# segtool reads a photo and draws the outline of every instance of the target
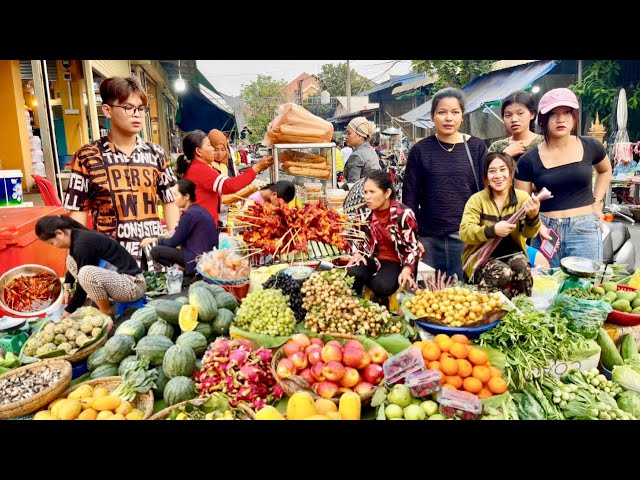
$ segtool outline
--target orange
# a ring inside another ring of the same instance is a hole
[[[449,352],[450,347],[455,343],[452,340],[448,338],[443,338],[445,339],[436,340],[436,343],[442,352]]]
[[[450,376],[457,375],[458,371],[458,364],[456,360],[451,358],[445,358],[440,360],[440,364],[441,370],[444,374]]]
[[[497,394],[501,394],[507,391],[507,385],[506,381],[499,377],[491,377],[487,383],[487,386],[492,393]]]
[[[456,334],[451,337],[451,340],[457,343],[463,344],[465,345],[469,343],[469,339],[464,335],[460,334]]]
[[[498,369],[496,367],[490,366],[491,376],[494,377],[498,377],[502,378],[502,372]]]
[[[436,360],[437,361],[432,361],[428,362],[427,367],[428,369],[433,370],[440,370],[440,362]]]
[[[448,335],[444,334],[439,334],[435,336],[433,340],[437,343],[443,340],[449,340],[450,338]]]
[[[467,358],[468,354],[467,348],[465,345],[451,341],[453,342],[450,347],[450,352],[453,356],[454,357],[458,359],[463,359]]]
[[[444,383],[442,386],[442,388],[450,388],[456,390],[458,389],[453,385],[448,383]]]
[[[423,346],[424,346],[423,341],[416,341],[414,342],[413,342],[412,346],[418,348],[420,350],[422,350]]]
[[[486,388],[482,388],[478,394],[477,393],[478,398],[482,399],[491,397],[493,394],[491,391]]]
[[[454,376],[446,376],[446,382],[444,383],[452,385],[457,389],[461,388],[463,384],[463,380],[460,376],[456,375]]]
[[[482,365],[478,365],[480,366],[475,366],[473,367],[472,376],[484,383],[488,382],[491,377],[491,373],[490,368]]]
[[[471,364],[468,360],[464,359],[459,359],[457,360],[458,366],[458,375],[463,378],[465,378],[471,376],[473,368]]]
[[[444,385],[446,382],[446,377],[445,375],[441,375],[440,381],[440,385]]]
[[[481,381],[474,377],[466,377],[463,382],[463,387],[465,391],[476,394],[480,392],[483,386]]]
[[[442,353],[439,360],[441,361],[445,358],[453,358],[451,354],[448,352],[442,352]]]
[[[434,345],[428,345],[423,348],[422,353],[423,357],[428,361],[434,361],[439,359],[441,354],[441,350],[439,349],[437,345],[433,344]]]
[[[487,354],[483,351],[476,348],[471,348],[468,354],[468,358],[471,363],[475,365],[484,365],[488,360]]]

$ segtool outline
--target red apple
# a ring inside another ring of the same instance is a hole
[[[353,388],[354,392],[355,392],[360,395],[364,395],[371,391],[374,387],[373,385],[367,382],[360,382]]]
[[[375,345],[369,349],[368,352],[371,358],[371,360],[374,364],[381,365],[385,362],[388,357],[387,351],[380,345]]]
[[[366,355],[366,351],[362,350],[350,347],[351,348],[346,348],[343,352],[342,362],[347,366],[355,368],[359,368],[359,367],[363,360],[364,355]]]
[[[384,377],[383,369],[380,365],[373,363],[365,368],[362,373],[362,376],[365,381],[374,385],[376,385],[381,382]]]
[[[346,367],[344,374],[339,383],[344,387],[352,388],[360,382],[360,375],[358,371],[354,368],[350,367]]]
[[[321,357],[324,362],[335,361],[340,362],[342,359],[342,349],[334,344],[328,343],[322,348]]]
[[[322,347],[318,345],[314,344],[310,344],[310,345],[306,347],[304,351],[308,356],[312,351],[316,350],[321,351],[322,349]]]
[[[317,382],[321,382],[325,380],[323,373],[323,370],[325,363],[321,361],[320,361],[313,365],[311,369],[311,373],[313,377]]]
[[[329,381],[322,381],[314,384],[313,388],[316,393],[322,397],[330,399],[337,393],[339,387],[336,383]]]
[[[305,368],[305,369],[299,372],[298,375],[305,379],[309,384],[309,385],[314,384],[315,380],[311,372],[311,368]]]
[[[359,370],[361,370],[368,366],[371,362],[371,358],[369,354],[366,352],[364,352],[361,363],[356,367]]]
[[[322,348],[318,347],[312,351],[308,354],[308,360],[311,365],[314,365],[318,363],[318,362],[322,362],[321,356],[321,352]]]
[[[338,341],[336,340],[332,340],[326,343],[328,344],[325,345],[334,345],[340,349],[342,350],[343,349],[343,345]]]
[[[324,364],[323,370],[323,374],[326,380],[334,382],[339,382],[343,377],[345,373],[345,368],[340,362],[334,361],[330,361]]]
[[[302,351],[304,351],[304,347],[298,343],[292,340],[289,340],[284,346],[284,352],[287,357],[291,357],[294,353]]]
[[[287,358],[282,358],[278,363],[276,370],[277,375],[281,378],[286,378],[292,375],[296,374],[296,368],[294,364],[291,359]]]
[[[291,340],[296,342],[303,346],[305,348],[311,344],[309,337],[306,334],[302,333],[298,333],[291,336]]]
[[[300,352],[295,352],[290,358],[290,359],[298,370],[302,370],[308,367],[308,360],[307,355],[302,351],[298,351]]]
[[[354,339],[350,339],[345,343],[344,348],[345,350],[349,348],[353,348],[361,350],[364,352],[365,348],[363,344],[359,341]]]
[[[323,341],[319,338],[315,337],[310,339],[311,344],[320,346],[321,347],[325,346],[324,345]]]

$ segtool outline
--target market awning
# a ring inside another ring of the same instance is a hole
[[[222,131],[232,131],[235,127],[235,115],[216,105],[201,92],[197,84],[189,82],[185,91],[180,93],[179,98],[179,109],[176,115],[176,124],[184,131],[191,131],[197,129],[207,132],[212,129],[218,129]]]
[[[482,107],[486,103],[500,101],[512,92],[524,88],[553,69],[558,61],[538,61],[492,72],[477,78],[462,89],[465,94],[466,104],[465,115]],[[400,121],[409,122],[421,128],[433,128],[430,114],[432,101],[430,100],[399,117]]]
[[[331,123],[336,124],[348,123],[352,119],[361,116],[370,119],[375,115],[375,112],[380,108],[376,107],[377,108],[359,110],[359,111],[334,117],[327,119],[327,121]]]

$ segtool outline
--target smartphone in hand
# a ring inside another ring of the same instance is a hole
[[[560,239],[558,234],[552,229],[548,229],[548,234],[551,238],[551,240],[544,239],[541,244],[540,251],[544,255],[549,261],[557,251],[559,247],[559,241]]]

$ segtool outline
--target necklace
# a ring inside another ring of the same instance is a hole
[[[436,135],[435,137],[438,143],[442,149],[450,153],[451,152],[453,151],[456,145],[455,142],[452,147],[448,149],[443,146]]]

